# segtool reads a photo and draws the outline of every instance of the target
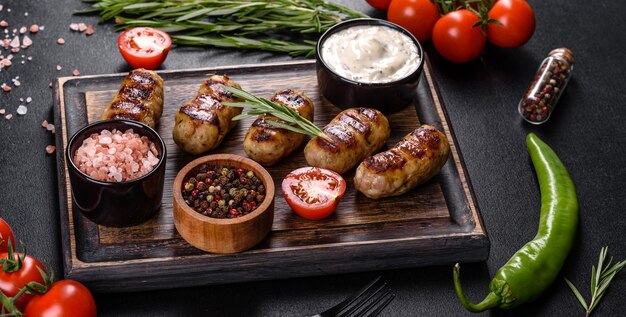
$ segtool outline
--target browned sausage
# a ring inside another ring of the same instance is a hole
[[[407,135],[392,148],[388,150],[367,158],[358,166],[354,179],[355,188],[369,198],[377,199],[390,196],[400,195],[427,181],[437,174],[446,162],[450,151],[449,143],[445,135],[432,126],[428,125],[423,125]]]
[[[116,119],[127,119],[141,122],[153,128],[154,128],[161,117],[163,111],[164,93],[164,84],[162,79],[159,75],[152,71],[140,68],[132,71],[124,78],[116,95],[112,101],[106,108],[101,118],[105,120]]]
[[[237,123],[231,119],[242,112],[242,108],[222,105],[225,102],[239,102],[244,100],[236,98],[222,87],[224,85],[240,88],[240,85],[230,80],[228,76],[212,75],[201,84],[198,92],[194,98],[187,102],[176,112],[175,119],[175,125],[173,131],[173,140],[185,151],[192,154],[199,154],[213,149],[220,145],[226,135]]]
[[[260,115],[254,122],[249,129],[245,137],[243,145],[244,151],[250,158],[263,165],[268,166],[272,165],[280,161],[299,148],[305,138],[303,134],[272,126],[267,121],[272,120],[281,121],[277,117],[270,115]],[[311,121],[314,115],[314,104],[302,91],[291,89],[286,89],[277,93],[272,97],[271,101],[284,105],[295,111],[303,117]]]
[[[340,113],[327,125],[322,129],[330,140],[315,136],[307,145],[304,151],[306,160],[309,165],[333,170],[341,174],[351,169],[368,156],[374,153],[384,145],[390,134],[390,128],[387,118],[377,110],[369,108],[351,108]]]

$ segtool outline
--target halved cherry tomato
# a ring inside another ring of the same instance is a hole
[[[2,262],[2,266],[0,269],[0,291],[8,297],[14,297],[28,282],[36,282],[42,284],[45,282],[37,267],[45,271],[44,266],[36,259],[30,256],[11,252],[12,257],[7,253],[0,254],[0,259]],[[21,312],[33,295],[23,294],[15,304]]]
[[[529,4],[524,0],[500,0],[492,7],[488,13],[488,18],[497,20],[501,24],[489,23],[487,31],[487,40],[491,43],[497,46],[507,48],[513,48],[521,46],[527,42],[533,34],[535,29],[535,16],[533,11]]]
[[[118,38],[118,47],[122,55],[129,65],[135,68],[143,68],[153,70],[158,68],[166,58],[170,50],[172,42],[170,37],[166,32],[156,29],[148,27],[136,27],[123,31]]]
[[[410,32],[421,42],[425,42],[431,38],[433,27],[440,17],[437,5],[430,0],[393,0],[390,4],[387,17],[389,21],[397,24],[405,28]]]
[[[373,7],[379,10],[386,11],[389,7],[392,0],[367,0],[365,1]]]
[[[340,200],[344,195],[346,187],[346,183],[341,175],[331,170],[315,167],[303,167],[293,171],[286,176],[282,183],[282,190],[284,198],[293,210],[302,217],[313,220],[317,220],[325,218],[332,214]]]
[[[472,26],[480,19],[477,15],[466,9],[459,10],[450,12],[439,19],[434,27],[432,40],[436,50],[446,59],[455,63],[464,63],[475,59],[479,57],[485,45],[486,37],[482,32],[480,26]]]
[[[27,317],[59,317],[63,316],[84,317],[95,317],[97,312],[95,301],[90,291],[82,284],[73,280],[61,280],[52,284],[46,293],[41,295],[35,295],[28,303],[24,312]]]
[[[11,241],[12,246],[15,247],[15,239],[12,230],[7,222],[0,218],[0,253],[2,253],[7,252],[8,246],[9,241]]]

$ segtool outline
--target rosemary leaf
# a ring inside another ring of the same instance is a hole
[[[572,291],[578,300],[585,310],[588,310],[588,307],[586,302],[583,296],[573,284],[573,283],[566,278],[565,277],[565,281]]]

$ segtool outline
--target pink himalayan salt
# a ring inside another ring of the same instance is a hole
[[[100,134],[94,133],[88,138],[84,140],[82,145],[77,149],[74,155],[74,163],[85,174],[95,179],[111,182],[116,182],[129,181],[140,177],[150,172],[159,163],[158,152],[155,146],[147,137],[134,133],[132,129],[129,129],[123,133],[115,128],[111,131],[104,129]]]

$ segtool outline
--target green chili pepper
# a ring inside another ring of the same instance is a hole
[[[537,298],[556,278],[573,244],[578,222],[578,201],[574,185],[566,169],[554,151],[534,134],[530,133],[526,138],[528,150],[536,172],[541,194],[541,213],[538,231],[534,239],[517,251],[504,266],[497,271],[489,286],[490,291],[483,301],[477,304],[470,303],[460,287],[460,267],[458,263],[454,266],[454,283],[457,294],[464,307],[471,312],[481,312],[494,307],[505,308],[513,308]]]

